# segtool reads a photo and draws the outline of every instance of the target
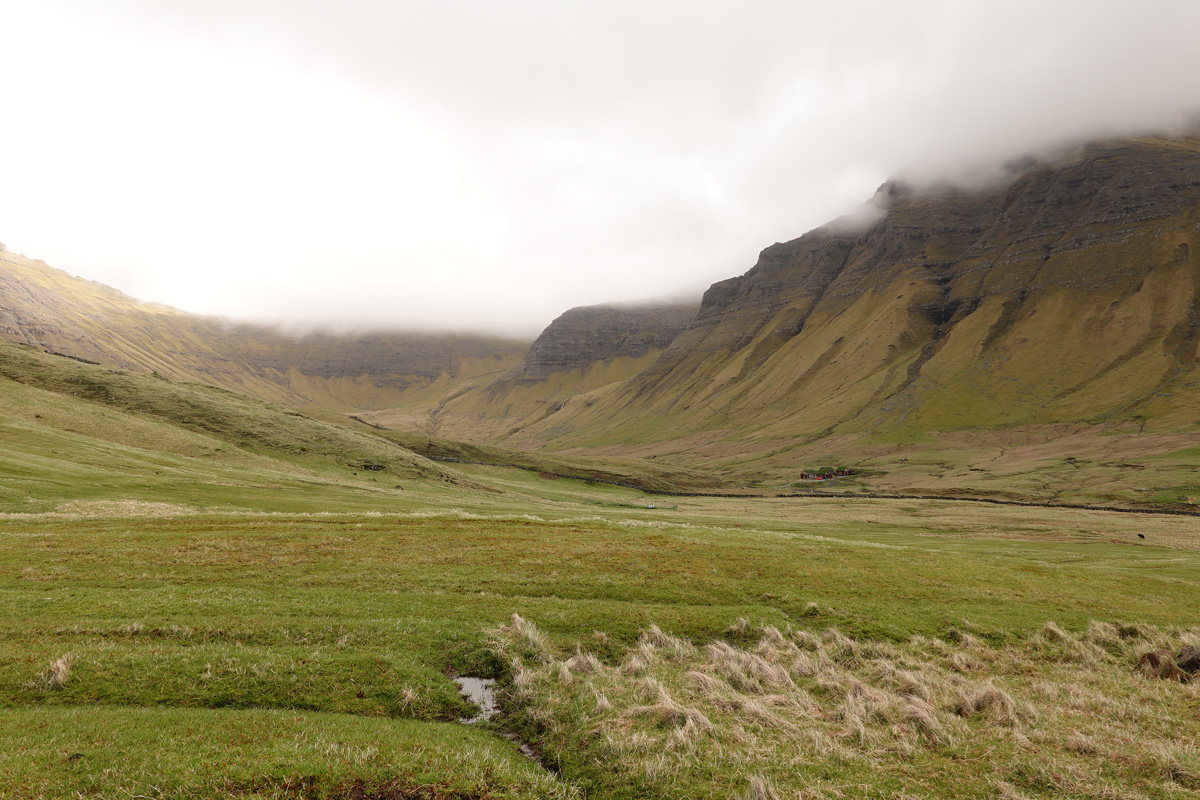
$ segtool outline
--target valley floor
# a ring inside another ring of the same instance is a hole
[[[1137,660],[1148,650],[1200,645],[1200,533],[1193,518],[915,500],[656,498],[626,489],[508,469],[463,467],[475,490],[424,480],[390,494],[337,486],[359,510],[270,507],[246,489],[235,507],[86,499],[35,513],[0,513],[0,797],[797,797],[1188,797],[1200,789],[1199,685],[1142,675]],[[500,678],[502,715],[483,726],[455,724],[471,712],[450,679],[458,674]],[[542,763],[521,756],[513,736],[534,748]]]

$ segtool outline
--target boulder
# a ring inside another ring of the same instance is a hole
[[[1142,655],[1138,663],[1138,670],[1148,677],[1166,679],[1179,679],[1184,675],[1169,651],[1162,649],[1156,649]]]
[[[1178,668],[1190,675],[1194,675],[1200,671],[1200,648],[1188,645],[1183,647],[1177,655],[1175,659]]]

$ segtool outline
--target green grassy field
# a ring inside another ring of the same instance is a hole
[[[341,798],[658,797],[1188,797],[1200,789],[1198,684],[1146,677],[1135,668],[1144,651],[1200,643],[1200,537],[1195,518],[920,500],[664,498],[601,483],[540,477],[535,471],[463,465],[448,471],[369,434],[218,392],[215,413],[206,388],[114,374],[135,382],[121,395],[96,368],[34,356],[35,381],[9,367],[0,417],[0,798],[265,797]],[[476,727],[455,723],[472,712],[450,679],[458,674],[498,678],[503,713]],[[76,371],[102,388],[89,400],[63,381]],[[522,756],[511,736],[533,748],[541,763]]]

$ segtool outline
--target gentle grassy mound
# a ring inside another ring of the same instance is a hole
[[[564,798],[576,796],[570,788],[519,754],[515,745],[466,726],[357,718],[353,716],[261,710],[227,711],[80,707],[57,709],[0,709],[0,797],[18,799],[75,797],[242,798],[371,799],[473,800],[487,798]]]

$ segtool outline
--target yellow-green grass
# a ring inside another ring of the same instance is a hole
[[[538,622],[564,655],[580,643],[613,664],[652,622],[701,645],[723,637],[733,621],[816,630],[832,625],[856,636],[894,642],[966,632],[1002,647],[1019,642],[1050,620],[1078,632],[1094,619],[1182,627],[1197,619],[1200,558],[1188,519],[1134,515],[975,507],[947,502],[682,499],[677,508],[647,508],[644,494],[574,481],[543,481],[532,473],[474,468],[475,481],[492,480],[499,492],[465,496],[451,508],[453,487],[425,495],[425,507],[393,514],[289,515],[277,513],[104,518],[22,514],[0,518],[1,705],[54,720],[68,708],[189,708],[334,712],[378,719],[448,720],[466,713],[446,673],[512,676],[510,665],[495,653],[489,633],[517,613]],[[159,766],[134,764],[129,780],[153,783]],[[69,656],[69,676],[55,684],[53,663]],[[197,767],[206,776],[224,776],[221,763]],[[891,786],[886,764],[872,785]],[[286,760],[274,774],[296,774],[297,766]],[[538,500],[537,486],[552,487],[556,496]],[[722,787],[720,764],[712,764],[714,787]],[[71,780],[92,781],[96,775],[83,769]]]
[[[229,413],[180,414],[173,398],[211,399],[207,389],[152,380],[94,401],[34,386],[2,381],[4,435],[0,465],[0,718],[0,791],[14,797],[247,796],[538,796],[584,788],[591,797],[678,796],[678,785],[643,778],[638,755],[596,768],[593,730],[571,714],[539,722],[540,693],[510,704],[504,727],[529,739],[564,774],[554,779],[517,757],[496,729],[468,730],[446,723],[469,713],[449,675],[489,675],[516,689],[522,674],[494,633],[517,614],[538,624],[557,663],[582,648],[612,670],[627,661],[652,623],[699,648],[719,640],[742,649],[753,646],[762,627],[819,633],[832,626],[874,648],[911,648],[913,637],[973,642],[997,652],[1020,651],[1050,619],[1080,642],[1092,622],[1158,627],[1172,644],[1200,613],[1200,541],[1193,518],[924,501],[663,497],[585,480],[547,479],[532,471],[463,465],[453,473],[413,471],[396,487],[396,472],[357,469],[349,457],[360,447],[396,452],[397,464],[422,461],[381,438],[215,394]],[[727,796],[787,785],[770,761],[749,774],[700,749],[682,774],[694,796]],[[898,791],[918,768],[953,777],[959,761],[988,751],[934,749],[882,755],[858,782],[875,793]],[[1159,766],[1186,782],[1193,768],[1187,752],[1145,752],[1129,774],[1146,782]],[[848,766],[836,759],[811,766],[815,797],[843,791]],[[1102,677],[1111,692],[1136,676],[1124,650]],[[54,378],[111,373],[36,356]],[[1057,681],[1067,666],[1025,660],[1027,680]],[[240,430],[268,426],[271,446],[240,447]],[[793,746],[767,730],[753,733],[765,753]],[[1003,784],[1029,796],[1048,790],[1009,777]],[[926,796],[955,796],[950,778],[939,778]],[[326,452],[294,452],[304,441],[332,443]],[[633,720],[662,733],[652,711]],[[1149,696],[1134,685],[1122,708]],[[972,792],[1000,792],[998,785],[967,784]],[[499,765],[480,773],[486,750]],[[732,714],[729,728],[753,726]],[[678,694],[666,672],[655,679]]]

